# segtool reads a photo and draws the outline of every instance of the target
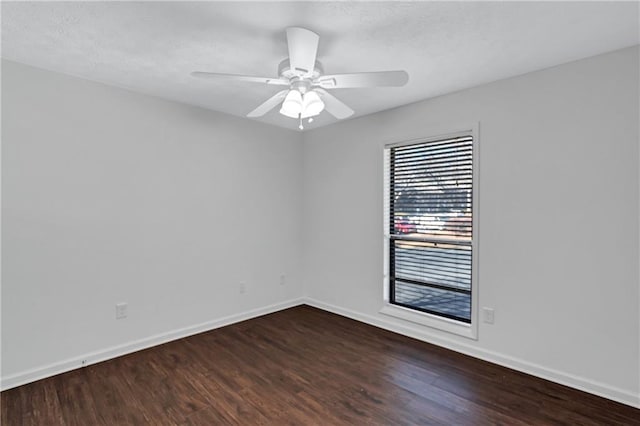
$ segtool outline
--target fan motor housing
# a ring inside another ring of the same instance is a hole
[[[321,63],[316,60],[315,63],[314,68],[311,74],[306,73],[300,70],[295,69],[291,69],[290,63],[289,59],[285,59],[279,64],[278,69],[278,75],[281,77],[289,80],[297,78],[298,79],[305,79],[312,80],[318,77],[323,74],[323,67]]]

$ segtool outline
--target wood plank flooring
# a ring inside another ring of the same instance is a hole
[[[640,410],[520,373],[306,306],[300,306],[180,340],[2,392],[1,397],[1,425],[217,425],[221,424],[378,425],[640,425]]]

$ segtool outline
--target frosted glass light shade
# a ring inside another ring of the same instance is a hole
[[[312,117],[318,115],[323,110],[325,106],[323,102],[315,91],[310,91],[305,94],[303,99],[302,118]]]
[[[303,110],[303,101],[302,96],[300,92],[296,90],[291,90],[286,96],[281,108],[280,113],[288,117],[294,118],[298,118]]]

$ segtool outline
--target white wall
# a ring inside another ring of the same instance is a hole
[[[282,306],[302,296],[300,261],[301,227],[301,140],[297,133],[9,62],[2,61],[2,234],[3,256],[2,285],[2,375],[4,387],[79,366],[82,359],[93,361]],[[129,318],[115,321],[115,303],[123,301],[129,304]],[[247,282],[246,294],[238,292],[241,279]],[[280,286],[280,273],[286,274],[286,285]]]
[[[362,320],[635,405],[640,404],[638,204],[639,200],[638,153],[638,48],[631,48],[482,86],[304,133],[304,284],[313,304]],[[479,324],[479,339],[475,341],[381,315],[383,249],[382,226],[382,146],[387,143],[438,134],[442,129],[480,122],[479,229],[479,305],[495,308],[495,325]]]

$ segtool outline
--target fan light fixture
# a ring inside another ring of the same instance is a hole
[[[297,90],[290,90],[282,104],[280,111],[281,114],[291,118],[307,118],[315,116],[324,110],[324,104],[316,92],[310,91],[303,95]]]
[[[195,71],[191,75],[195,77],[225,81],[236,81],[271,85],[284,87],[249,113],[246,117],[253,118],[261,117],[280,105],[280,114],[300,121],[298,128],[303,129],[302,120],[306,119],[309,123],[316,116],[326,109],[328,113],[339,120],[348,118],[355,113],[352,109],[327,91],[337,89],[379,87],[402,87],[408,82],[409,76],[405,70],[368,72],[339,74],[325,74],[323,66],[317,57],[320,36],[309,29],[298,27],[288,27],[286,31],[288,57],[279,63],[277,77],[268,77]]]

